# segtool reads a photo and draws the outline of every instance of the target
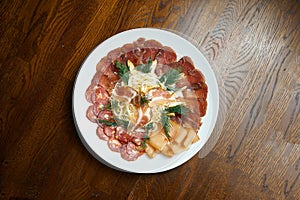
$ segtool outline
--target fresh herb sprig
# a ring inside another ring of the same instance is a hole
[[[170,117],[166,111],[162,111],[161,116],[161,121],[165,134],[168,139],[169,141],[170,139],[169,131],[171,126],[170,121]]]
[[[119,105],[117,100],[111,98],[110,101],[110,110],[114,111],[115,110],[120,107],[119,106]]]
[[[118,126],[116,125],[123,127],[125,129],[127,129],[129,123],[128,121],[117,118],[115,118],[115,121],[113,121],[98,119],[99,124],[100,123],[103,123],[104,125],[111,126]]]
[[[129,76],[130,69],[129,68],[125,63],[121,63],[118,61],[116,61],[116,67],[118,68],[120,77],[121,77],[122,81],[126,84],[128,84]]]
[[[183,115],[186,115],[189,110],[187,107],[181,104],[182,105],[178,105],[171,107],[166,108],[165,110],[167,113],[171,113]]]
[[[118,125],[122,127],[126,130],[128,128],[129,122],[129,121],[118,118],[115,117],[115,120],[117,124]]]
[[[152,61],[153,63],[151,56],[146,64],[141,64],[137,66],[136,67],[135,69],[141,72],[145,73],[149,73],[151,71]]]
[[[114,121],[111,121],[98,119],[98,122],[101,123],[102,123],[108,126],[115,126],[118,124]]]
[[[142,95],[139,97],[141,97],[140,102],[141,100],[141,105],[143,105],[149,102],[149,100],[146,96]]]
[[[160,77],[159,81],[163,84],[165,85],[168,90],[174,90],[174,88],[172,88],[172,85],[182,78],[182,68],[178,67],[180,68],[172,68],[167,71],[164,75]]]
[[[169,107],[167,108],[162,111],[161,116],[161,122],[166,136],[170,141],[170,136],[169,134],[171,125],[170,122],[171,118],[169,117],[172,116],[175,114],[186,115],[189,110],[186,106],[182,105],[175,105],[177,106]]]
[[[145,135],[141,144],[142,147],[145,148],[146,148],[146,142],[150,139],[149,136],[149,131],[154,128],[153,122],[150,123],[145,126]]]

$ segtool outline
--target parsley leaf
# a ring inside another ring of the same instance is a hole
[[[186,106],[182,105],[177,105],[175,106],[166,108],[165,111],[169,113],[173,113],[182,115],[186,115],[189,110]]]
[[[171,118],[169,117],[173,114],[177,114],[186,115],[189,110],[188,108],[183,105],[175,105],[177,106],[169,107],[167,108],[162,111],[161,116],[161,123],[163,127],[166,136],[170,141],[170,137],[169,133],[171,125],[170,122]]]
[[[158,80],[162,83],[168,88],[166,89],[172,90],[172,88],[170,86],[178,81],[182,76],[182,69],[180,68],[174,69],[173,68],[169,69],[163,76],[160,76],[162,77]]]
[[[141,145],[143,148],[146,148],[146,144],[147,140],[149,140],[150,139],[148,133],[149,135],[149,131],[154,128],[153,123],[152,121],[151,123],[147,124],[145,128],[145,130],[146,132],[142,142]]]
[[[115,118],[116,122],[116,124],[124,128],[125,129],[127,129],[129,124],[129,121],[124,120],[119,118]]]
[[[135,69],[144,73],[149,73],[151,70],[152,61],[151,57],[150,57],[147,63],[148,64],[141,64],[137,66],[136,67]]]
[[[161,121],[163,128],[165,132],[166,137],[169,139],[170,139],[169,131],[170,125],[171,127],[170,122],[170,116],[166,113],[168,112],[163,111],[161,115]]]
[[[118,61],[116,61],[116,66],[119,70],[119,74],[122,80],[125,84],[128,84],[129,76],[129,72],[130,72],[129,68],[125,63],[121,63]]]

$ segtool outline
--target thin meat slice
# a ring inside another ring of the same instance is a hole
[[[94,105],[90,105],[87,110],[86,112],[86,116],[90,121],[95,123],[96,121],[97,123],[97,116],[94,111]]]
[[[112,62],[112,60],[110,59],[106,56],[102,58],[101,59],[97,64],[96,68],[97,72],[103,73],[106,69]]]
[[[115,135],[116,139],[117,139],[122,143],[126,143],[130,142],[133,138],[131,135],[127,134],[126,129],[125,131],[122,127],[118,127],[117,126]]]
[[[181,66],[183,70],[183,72],[187,77],[189,74],[189,72],[195,69],[194,65],[190,57],[186,56],[185,56],[181,58],[178,62],[177,66]]]
[[[108,142],[107,140],[108,146],[112,151],[116,152],[120,152],[121,150],[122,144],[119,140],[115,139],[111,139],[113,138],[109,139]]]
[[[114,116],[111,110],[101,110],[98,115],[98,119],[101,120],[107,121],[110,122],[114,122]]]
[[[98,125],[96,132],[97,136],[102,140],[107,141],[109,140],[109,138],[104,132],[104,131],[103,127],[99,126]]]
[[[100,103],[98,104],[105,105],[109,103],[110,94],[108,92],[103,86],[99,85],[98,87],[94,89],[92,94],[91,97],[91,101],[95,104]]]
[[[163,64],[157,64],[155,71],[155,74],[160,77],[166,73],[171,67],[169,65]]]
[[[205,81],[203,74],[198,70],[196,69],[191,69],[193,70],[189,70],[187,76],[187,80],[191,83],[204,83]]]
[[[87,89],[85,93],[85,97],[88,102],[91,103],[93,102],[92,99],[93,94],[94,96],[94,87],[96,86],[90,85]]]
[[[144,47],[147,48],[151,48],[152,49],[153,48],[158,49],[163,47],[163,45],[159,42],[155,40],[148,40],[144,41]]]
[[[156,55],[155,59],[157,60],[157,63],[162,64],[168,64],[174,62],[176,62],[177,56],[173,49],[172,49],[169,47],[164,46],[164,47],[161,48]]]
[[[129,50],[126,54],[127,59],[131,61],[134,65],[135,66],[136,66],[143,63],[142,60],[143,56],[142,58],[143,53],[142,53],[141,49],[137,48],[139,49],[134,49],[130,51]]]
[[[112,50],[107,54],[107,58],[112,61],[113,61],[117,58],[122,54],[122,49],[121,48],[117,48],[113,50]]]
[[[121,101],[125,102],[129,102],[137,95],[137,91],[130,87],[126,86],[118,86],[120,87],[116,87],[114,91],[116,95],[115,94],[115,98]]]
[[[103,129],[103,133],[109,138],[114,138],[115,136],[116,131],[116,127],[112,126],[105,126],[104,124]]]
[[[127,144],[122,146],[120,153],[121,153],[121,157],[126,160],[130,161],[134,161],[135,160],[145,152],[142,152],[138,150],[136,145],[134,143],[130,142],[128,143]]]

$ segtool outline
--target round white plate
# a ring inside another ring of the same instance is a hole
[[[84,62],[79,71],[75,83],[73,93],[73,115],[76,127],[81,140],[89,152],[97,159],[101,162],[113,168],[123,171],[138,173],[157,173],[172,169],[179,166],[195,156],[208,140],[212,132],[217,119],[219,104],[219,95],[217,82],[213,70],[205,58],[196,47],[186,40],[176,34],[163,30],[151,28],[140,28],[122,32],[111,37],[103,42],[93,50]],[[108,147],[106,141],[100,140],[96,134],[97,125],[89,121],[86,117],[86,111],[89,105],[85,98],[85,92],[91,82],[92,78],[96,72],[96,65],[102,57],[106,56],[109,51],[122,46],[127,43],[131,43],[141,37],[145,38],[146,40],[151,39],[157,40],[165,46],[168,46],[175,50],[179,59],[184,56],[191,57],[195,65],[205,76],[208,87],[208,95],[207,99],[208,103],[206,115],[202,119],[203,123],[198,133],[200,140],[191,146],[189,150],[170,158],[162,155],[158,155],[151,160],[146,154],[140,157],[135,161],[127,161],[121,158],[120,153],[112,152]]]

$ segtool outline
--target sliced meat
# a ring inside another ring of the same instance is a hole
[[[197,95],[196,95],[194,90],[188,88],[182,91],[182,93],[184,98],[187,99],[196,99],[197,97]]]
[[[158,51],[158,49],[150,48],[143,48],[142,51],[142,63],[147,64],[150,59],[153,60],[155,59],[153,58],[155,58]]]
[[[113,138],[109,139],[108,142],[107,140],[108,146],[112,151],[116,152],[120,152],[121,150],[122,144],[116,139],[111,139]]]
[[[186,56],[185,56],[181,58],[178,62],[177,66],[181,66],[184,74],[187,76],[189,75],[189,72],[195,69],[194,65],[190,57]]]
[[[100,85],[108,91],[111,91],[113,88],[113,84],[112,86],[111,81],[109,77],[105,75],[102,75],[99,80]]]
[[[105,71],[108,66],[109,68],[109,66],[112,62],[112,60],[110,59],[106,56],[102,58],[101,59],[97,64],[96,68],[97,72],[103,73],[103,71]]]
[[[87,110],[86,115],[86,116],[91,122],[96,123],[97,121],[97,116],[94,112],[94,106],[92,105],[90,105]]]
[[[148,93],[149,94],[151,98],[160,97],[166,98],[167,99],[171,97],[172,95],[172,94],[165,90],[161,88],[153,88],[155,89],[151,89]]]
[[[114,116],[111,110],[101,110],[98,115],[98,119],[101,120],[109,121],[110,122],[114,122]]]
[[[199,99],[201,98],[198,99],[199,103],[199,107],[200,117],[202,117],[206,114],[207,108],[207,103],[206,99]]]
[[[102,72],[98,72],[98,70],[93,77],[93,78],[91,82],[91,86],[94,87],[98,85],[99,83],[100,77],[102,76]]]
[[[109,138],[104,132],[103,127],[99,126],[98,125],[96,132],[97,136],[101,139],[105,141],[108,141],[109,139]]]
[[[145,40],[146,42],[145,38],[139,38],[133,43],[135,48],[143,48],[144,46]]]
[[[111,83],[116,83],[120,78],[118,74],[118,70],[116,66],[114,66],[116,65],[112,63],[103,71],[103,75],[106,75]]]
[[[176,83],[176,87],[179,88],[187,87],[185,88],[191,88],[191,84],[190,83],[186,78],[185,76],[184,78],[182,78]]]
[[[177,56],[173,49],[169,48],[171,47],[165,47],[165,46],[161,48],[156,55],[155,59],[157,60],[157,63],[162,64],[168,64],[174,62],[176,62],[177,58]]]
[[[116,98],[121,101],[128,102],[128,103],[138,94],[137,91],[132,88],[128,86],[118,86],[120,87],[116,87],[114,91],[116,95],[115,94],[115,98]]]
[[[90,85],[87,89],[85,93],[85,97],[88,102],[91,103],[92,103],[92,97],[94,94],[94,87],[96,86]]]
[[[91,101],[95,104],[99,103],[97,104],[105,105],[109,103],[110,95],[108,92],[103,86],[99,85],[95,90],[94,88],[94,91],[91,96]]]
[[[125,131],[122,127],[118,127],[116,128],[116,132],[115,136],[117,140],[118,139],[121,143],[127,143],[133,139],[133,137],[131,135],[127,134],[126,129]]]
[[[186,75],[187,76],[187,80],[191,83],[205,83],[205,80],[203,75],[200,71],[196,69],[191,69],[193,70],[189,70]]]
[[[134,65],[135,66],[140,65],[138,64],[142,64],[142,53],[141,49],[134,49],[132,50],[127,52],[126,55],[127,59],[131,61]]]
[[[122,54],[122,49],[121,48],[117,48],[113,50],[112,50],[107,54],[107,58],[112,61],[113,61],[117,58]]]
[[[159,42],[155,40],[148,40],[144,41],[144,47],[147,48],[151,48],[152,49],[153,48],[158,49],[163,47],[163,45]]]
[[[166,73],[171,67],[169,65],[163,64],[165,65],[161,64],[157,64],[155,71],[155,74],[160,77]]]
[[[195,132],[197,132],[199,129],[201,125],[201,119],[199,115],[199,114],[191,112],[189,112],[186,116],[182,116],[182,118],[181,118],[183,123],[187,123],[188,124],[192,127]]]
[[[136,46],[132,43],[128,43],[130,44],[126,44],[121,47],[121,52],[122,50],[123,55],[128,54],[126,53],[132,51],[135,47]]]
[[[135,160],[145,152],[142,152],[138,150],[136,145],[134,143],[130,142],[127,144],[122,146],[120,153],[121,153],[121,157],[126,160],[130,161],[134,161]]]
[[[110,126],[108,126],[104,125],[103,128],[103,133],[109,138],[114,138],[116,131],[116,127]]]
[[[207,99],[207,95],[208,93],[207,89],[197,89],[199,90],[194,90],[195,94],[196,95],[198,99],[206,100]]]

